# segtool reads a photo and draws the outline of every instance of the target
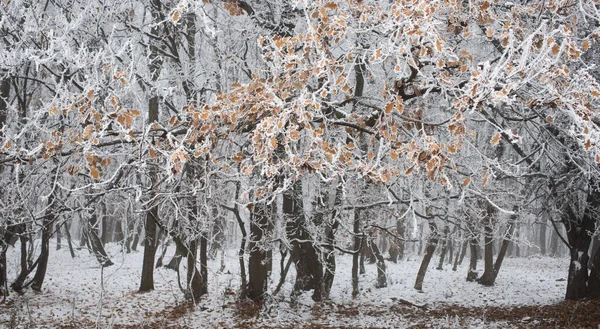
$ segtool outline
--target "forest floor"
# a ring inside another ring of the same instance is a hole
[[[600,323],[600,303],[595,301],[563,302],[568,264],[567,258],[534,257],[506,259],[494,286],[486,287],[465,280],[468,259],[455,271],[451,271],[451,265],[445,264],[443,270],[436,270],[437,261],[432,261],[421,293],[412,288],[420,262],[419,257],[413,256],[397,263],[387,262],[388,288],[375,289],[376,266],[367,264],[365,274],[360,277],[360,296],[351,299],[351,257],[338,254],[336,276],[330,300],[324,303],[314,303],[307,292],[291,298],[292,283],[295,276],[293,266],[279,295],[268,297],[262,306],[238,301],[237,294],[240,284],[238,262],[235,249],[225,253],[223,270],[219,258],[209,262],[209,293],[194,305],[186,300],[178,285],[177,272],[159,267],[155,272],[155,290],[148,293],[137,293],[143,256],[143,252],[123,253],[119,246],[110,244],[107,248],[115,265],[101,270],[95,258],[85,250],[79,250],[74,260],[66,249],[52,251],[44,287],[39,294],[28,289],[24,295],[11,294],[5,302],[0,304],[0,328],[301,328],[508,328],[597,328]],[[14,280],[18,267],[19,252],[11,248],[8,254],[9,280]],[[275,259],[269,289],[273,290],[279,280],[279,260]],[[175,252],[171,247],[166,253],[165,262]]]

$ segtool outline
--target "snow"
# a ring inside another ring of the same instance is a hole
[[[493,288],[466,281],[468,258],[455,273],[448,264],[439,272],[432,263],[425,278],[423,292],[417,292],[413,286],[420,263],[420,258],[413,256],[396,264],[387,261],[388,288],[375,289],[377,269],[375,265],[366,264],[366,274],[360,276],[360,295],[355,299],[351,299],[351,256],[337,254],[337,271],[329,302],[316,305],[311,298],[311,290],[292,299],[291,292],[295,272],[291,267],[286,284],[277,296],[270,296],[260,311],[260,316],[244,315],[237,298],[240,284],[237,250],[227,250],[224,271],[219,273],[220,259],[209,260],[209,293],[195,308],[185,309],[182,316],[168,317],[169,313],[184,302],[184,297],[178,286],[176,272],[161,267],[155,270],[155,290],[148,293],[137,293],[144,252],[123,253],[117,244],[109,244],[107,248],[115,265],[101,270],[94,256],[83,250],[77,251],[77,258],[72,260],[67,249],[52,251],[45,282],[41,294],[27,289],[23,297],[12,292],[5,305],[0,305],[0,328],[16,322],[18,328],[46,328],[60,325],[78,327],[94,325],[100,328],[111,328],[117,325],[146,325],[152,323],[159,326],[178,325],[188,328],[229,328],[243,325],[269,327],[294,327],[307,323],[348,327],[406,327],[419,321],[404,315],[405,301],[433,309],[440,306],[455,305],[471,307],[532,305],[554,304],[562,300],[565,293],[568,259],[543,257],[507,258]],[[480,319],[462,319],[450,316],[444,319],[432,319],[428,324],[446,327],[503,327],[501,323],[482,323]],[[17,250],[10,248],[8,254],[9,277],[12,281],[17,275],[19,255]],[[269,286],[271,292],[279,281],[279,258],[273,262],[273,272]],[[171,247],[164,258],[166,262],[175,251]],[[182,267],[181,274],[185,279],[185,271]],[[522,319],[530,325],[529,319]]]

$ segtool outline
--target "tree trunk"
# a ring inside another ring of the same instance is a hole
[[[267,252],[265,244],[266,233],[268,222],[272,212],[272,206],[261,202],[255,204],[252,212],[250,224],[250,252],[248,268],[249,275],[248,286],[246,290],[248,298],[254,301],[261,301],[267,290],[268,272],[266,263],[267,259]]]
[[[27,243],[28,239],[25,235],[25,224],[19,224],[17,231],[19,233],[20,249],[20,272],[15,281],[11,284],[11,288],[18,293],[22,293],[23,285],[28,274],[30,273],[28,265],[27,256]]]
[[[507,224],[507,230],[503,240],[494,264],[494,282],[497,277],[502,264],[512,239],[514,233],[514,229],[518,214],[519,211],[517,206],[513,207],[514,214],[512,214],[508,223]]]
[[[596,252],[593,258],[590,268],[591,269],[589,278],[588,279],[588,292],[587,297],[591,299],[600,299],[600,252]]]
[[[202,290],[203,280],[202,276],[196,265],[197,253],[198,246],[196,240],[192,240],[189,244],[187,255],[187,287],[189,296],[195,304],[203,294]]]
[[[427,270],[432,257],[435,251],[438,241],[438,236],[437,227],[434,221],[430,219],[429,223],[430,231],[430,236],[428,241],[423,259],[419,269],[414,287],[417,291],[422,291],[422,287]]]
[[[62,235],[61,230],[62,226],[59,225],[56,231],[56,250],[60,250],[62,246]]]
[[[124,239],[124,235],[122,222],[122,218],[120,217],[116,219],[115,223],[115,227],[113,235],[116,242],[123,247],[125,243]]]
[[[442,242],[442,249],[440,255],[439,264],[438,262],[437,270],[443,270],[443,265],[446,254],[448,250],[449,238],[450,228],[447,226],[444,227]]]
[[[488,213],[488,218],[486,223],[484,226],[484,272],[479,279],[479,283],[486,286],[491,286],[494,282],[494,275],[493,252],[493,230],[490,216]]]
[[[159,220],[159,210],[157,205],[153,205],[146,213],[145,228],[144,251],[140,287],[139,291],[144,292],[149,291],[154,289],[153,273],[154,271],[154,259],[157,247],[157,223]],[[162,60],[160,56],[157,41],[150,38],[149,67],[152,82],[156,82],[159,78],[162,67]],[[148,104],[148,125],[159,121],[159,97],[154,88],[150,88],[150,98]],[[151,35],[160,35],[161,8],[162,4],[160,0],[151,0],[151,12],[153,24],[151,30]],[[158,181],[158,168],[154,167],[154,164],[150,164],[149,172],[151,188],[149,193],[151,200],[155,194],[154,188]]]
[[[144,245],[144,254],[143,259],[141,279],[139,291],[144,292],[150,291],[154,289],[153,273],[154,271],[154,259],[157,248],[157,241],[156,237],[157,233],[157,227],[156,222],[158,219],[158,206],[152,206],[152,208],[147,212]]]
[[[67,220],[64,225],[65,227],[65,233],[67,240],[68,245],[71,257],[74,258],[76,257],[75,254],[72,242],[72,238],[70,232],[70,226]]]
[[[541,255],[546,255],[546,243],[547,221],[545,218],[539,225],[539,243],[540,251]]]
[[[476,281],[478,276],[477,269],[477,263],[478,257],[477,252],[478,240],[476,232],[474,231],[474,227],[470,227],[470,231],[471,236],[469,240],[470,258],[469,270],[467,276],[467,281]]]
[[[551,230],[550,237],[550,256],[555,257],[559,256],[559,249],[560,243],[558,235],[558,232],[555,230],[561,227],[557,225],[553,225],[555,229]],[[551,221],[554,219],[550,219]]]
[[[203,295],[208,293],[208,268],[207,264],[208,256],[207,243],[207,239],[206,234],[202,234],[200,238],[200,274],[202,279],[200,292]]]
[[[568,210],[564,214],[563,222],[567,231],[567,236],[570,247],[570,261],[567,284],[567,289],[565,299],[570,300],[575,300],[587,297],[587,292],[588,270],[587,266],[589,258],[588,252],[591,241],[591,235],[595,230],[595,221],[591,214],[589,209],[586,209],[581,220],[577,220],[573,211],[567,206]],[[588,195],[588,200],[591,198]]]
[[[314,289],[320,294],[320,287],[322,283],[322,265],[318,256],[317,251],[314,247],[311,236],[306,227],[307,225],[302,203],[302,186],[301,181],[297,181],[293,185],[291,190],[286,191],[283,195],[283,211],[286,221],[286,234],[290,242],[291,248],[290,255],[296,267],[297,276],[294,287],[294,291],[306,291]],[[320,300],[319,296],[316,300]]]
[[[8,287],[7,266],[7,258],[6,253],[8,248],[9,234],[10,226],[2,235],[2,241],[0,241],[0,294],[5,298],[9,293]],[[5,78],[0,81],[0,139],[3,139],[4,135],[4,127],[6,123],[8,105],[6,100],[10,97],[10,79]],[[0,164],[0,173],[3,173],[3,166]],[[0,195],[1,197],[4,192],[0,191]]]
[[[2,241],[0,241],[0,296],[4,297],[8,296],[9,292],[8,288],[7,265],[7,258],[6,253],[8,248],[8,244],[9,236],[8,232],[4,232]]]
[[[325,249],[325,271],[323,281],[324,288],[323,289],[323,298],[328,300],[334,279],[335,275],[336,267],[336,263],[334,246],[335,242],[335,232],[340,223],[336,219],[335,218],[333,224],[327,228],[326,233],[326,243],[327,247]]]
[[[87,230],[87,234],[89,241],[91,245],[91,249],[94,254],[102,267],[107,267],[113,265],[113,264],[104,248],[104,246],[100,238],[97,234],[97,230],[93,228],[97,226],[97,217],[96,213],[93,213],[90,218],[89,223],[89,229]]]
[[[39,257],[39,262],[37,267],[36,272],[32,281],[32,289],[36,291],[41,291],[42,286],[45,278],[49,256],[49,244],[52,233],[52,229],[55,218],[55,214],[53,212],[53,207],[54,198],[52,193],[48,200],[48,207],[45,215],[43,220],[42,231],[41,253]]]
[[[386,267],[384,258],[379,250],[379,249],[375,243],[371,243],[371,247],[375,256],[377,260],[377,279],[376,288],[380,288],[387,287]]]
[[[185,254],[186,251],[179,246],[179,244],[176,244],[176,249],[175,253],[165,267],[172,270],[177,271],[179,268],[181,261],[181,260]]]
[[[358,288],[359,280],[358,276],[359,274],[359,259],[361,252],[361,245],[362,239],[360,235],[360,210],[355,210],[354,217],[353,225],[354,243],[354,248],[352,258],[352,297],[355,298],[359,295],[359,286]]]

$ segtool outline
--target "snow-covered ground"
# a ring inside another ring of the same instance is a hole
[[[413,256],[396,264],[387,261],[388,288],[376,289],[376,265],[366,265],[366,274],[360,277],[361,296],[351,299],[351,256],[338,254],[336,275],[330,302],[316,305],[310,298],[312,291],[293,299],[290,294],[295,273],[291,267],[286,284],[278,295],[270,297],[257,314],[245,311],[247,307],[236,302],[240,284],[237,251],[232,249],[225,254],[225,271],[219,272],[220,259],[209,261],[209,294],[194,308],[184,306],[184,297],[179,288],[176,271],[160,268],[155,270],[155,291],[141,294],[137,293],[143,257],[143,252],[123,253],[118,245],[110,244],[107,248],[115,265],[102,270],[94,257],[84,250],[77,251],[77,258],[72,259],[67,249],[52,252],[42,292],[36,293],[29,290],[22,296],[12,293],[4,305],[0,304],[0,327],[37,328],[60,327],[136,328],[149,327],[155,328],[175,326],[188,328],[275,327],[297,327],[308,324],[326,327],[405,327],[423,322],[405,311],[413,307],[404,302],[435,309],[452,305],[480,308],[485,311],[486,307],[553,304],[562,301],[565,291],[568,260],[536,257],[506,259],[494,287],[486,287],[465,280],[468,258],[455,273],[448,264],[440,271],[435,269],[436,261],[432,260],[421,292],[412,289],[421,258]],[[426,321],[434,326],[475,327],[495,325],[502,328],[502,323],[490,324],[478,319],[466,320],[450,316]],[[19,251],[11,248],[8,255],[9,280],[14,280],[18,267]],[[275,259],[269,289],[273,290],[279,280],[279,260]],[[165,258],[166,262],[175,250],[169,250]],[[186,273],[181,270],[182,280]]]

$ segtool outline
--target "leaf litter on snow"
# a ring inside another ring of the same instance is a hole
[[[316,303],[311,300],[312,291],[291,297],[295,273],[292,266],[280,294],[267,297],[264,305],[254,305],[247,301],[239,301],[237,294],[240,288],[239,267],[236,250],[227,251],[224,271],[218,271],[220,259],[209,261],[209,294],[201,299],[195,307],[186,302],[178,285],[177,272],[163,268],[155,269],[155,290],[148,293],[137,293],[143,258],[143,252],[123,253],[119,245],[109,244],[107,248],[115,265],[101,269],[94,256],[83,250],[77,252],[77,258],[72,260],[67,250],[52,251],[45,283],[41,294],[27,290],[24,295],[11,294],[0,315],[0,326],[13,322],[18,327],[80,327],[86,323],[100,328],[155,327],[172,326],[184,328],[218,328],[245,327],[286,328],[305,327],[320,328],[365,327],[378,328],[421,326],[478,327],[503,326],[508,321],[516,321],[524,327],[538,326],[539,314],[535,314],[536,307],[549,307],[562,301],[566,285],[568,259],[542,257],[510,258],[505,261],[494,286],[486,287],[466,280],[467,263],[454,272],[448,264],[444,270],[428,269],[422,293],[412,288],[420,262],[418,258],[387,264],[387,288],[376,289],[377,273],[375,265],[367,265],[365,274],[360,276],[360,292],[357,298],[351,299],[351,256],[338,255],[336,275],[329,302]],[[11,248],[8,254],[9,278],[15,278],[19,259],[18,252]],[[272,290],[279,282],[279,260],[275,259],[269,286]],[[172,247],[167,253],[167,257],[175,253]],[[185,271],[182,267],[181,274],[184,281]]]

